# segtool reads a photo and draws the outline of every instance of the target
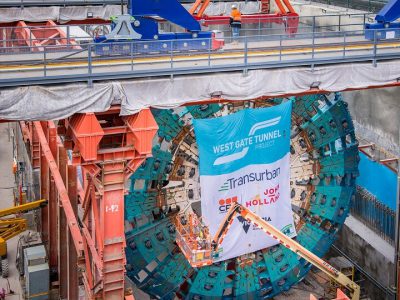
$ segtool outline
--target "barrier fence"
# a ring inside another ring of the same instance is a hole
[[[327,14],[319,16],[302,16],[298,17],[299,24],[294,26],[284,17],[274,17],[268,18],[268,22],[261,18],[255,16],[250,24],[243,24],[241,31],[241,36],[260,36],[284,34],[288,32],[296,32],[299,34],[317,32],[328,32],[364,30],[366,23],[374,23],[374,15],[370,13],[350,13],[348,14]],[[44,43],[48,45],[60,44],[70,44],[73,42],[79,44],[86,44],[92,42],[94,38],[100,35],[104,35],[110,32],[110,24],[87,24],[85,25],[59,25],[51,26],[45,25],[0,27],[0,49],[6,47],[13,47],[15,48],[37,44]],[[202,28],[206,31],[215,30],[223,33],[224,37],[231,37],[231,30],[228,25],[223,25],[213,24],[213,21],[207,21],[209,25]],[[168,22],[160,22],[160,30],[164,32],[183,32],[183,29]],[[46,33],[56,31],[63,32],[63,35],[54,36],[53,33],[49,38]]]
[[[351,214],[374,231],[380,236],[392,245],[394,245],[395,237],[395,221],[396,215],[395,211],[391,209],[387,206],[380,202],[376,197],[371,194],[365,189],[357,185],[357,189],[356,196],[352,200]]]
[[[399,59],[400,38],[397,33],[391,29],[378,30],[337,31],[301,33],[291,36],[281,34],[241,36],[236,44],[232,46],[228,45],[222,49],[214,49],[214,40],[206,39],[138,41],[129,41],[114,43],[65,44],[7,47],[0,48],[0,86],[14,86],[24,84],[42,84],[49,80],[55,83],[83,81],[106,80],[111,78],[137,78],[145,76],[159,76],[222,72],[229,71],[243,71],[281,67],[306,66],[314,66],[326,64],[365,62],[375,65],[380,61]],[[224,38],[227,45],[232,42],[232,38]]]

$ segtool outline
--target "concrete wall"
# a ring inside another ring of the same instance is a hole
[[[349,104],[349,108],[356,126],[356,134],[368,140],[397,155],[400,155],[400,100],[400,87],[387,88],[347,92],[343,93],[344,97]]]
[[[385,255],[381,253],[372,245],[370,240],[366,241],[363,236],[362,232],[368,232],[369,238],[375,239],[377,243],[382,243],[386,242],[377,235],[361,227],[365,226],[359,222],[358,228],[359,234],[356,233],[346,225],[342,229],[335,244],[339,248],[351,258],[367,272],[379,282],[383,285],[388,287],[393,285],[394,281],[394,264]],[[373,284],[367,280],[360,282],[365,294],[371,299],[374,300],[392,299],[386,295],[386,298],[381,290],[380,290]],[[352,225],[354,227],[354,221]]]
[[[20,127],[18,122],[16,122],[11,124],[14,135],[14,144],[16,156],[18,162],[23,162],[24,164],[25,171],[23,175],[23,180],[25,188],[26,186],[27,201],[31,201],[38,200],[40,196],[39,174],[39,170],[33,170],[31,164],[28,152],[27,153],[28,146],[25,145]]]

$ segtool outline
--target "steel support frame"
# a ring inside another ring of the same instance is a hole
[[[73,192],[76,185],[76,176],[71,176],[71,169],[68,163],[67,153],[57,134],[57,129],[53,121],[45,121],[25,122],[21,121],[20,126],[25,141],[28,145],[32,163],[33,169],[40,169],[40,196],[48,200],[48,206],[42,210],[41,228],[42,240],[47,246],[49,257],[49,264],[53,275],[52,280],[57,282],[57,276],[60,283],[60,299],[78,299],[78,273],[83,255],[83,241],[76,215],[76,209],[74,203],[76,203]],[[72,268],[73,272],[68,273],[68,268]],[[75,292],[68,294],[69,289]]]
[[[29,46],[33,52],[41,52],[46,51],[44,47],[50,45],[57,46],[61,45],[73,49],[81,49],[81,47],[77,44],[75,40],[70,38],[54,21],[49,20],[42,26],[32,27],[23,21],[17,22],[15,31],[17,39],[16,43]]]
[[[72,151],[72,164],[81,166],[82,172],[82,193],[81,205],[83,213],[81,219],[84,246],[85,250],[85,266],[86,270],[83,282],[91,298],[110,299],[123,299],[124,295],[125,260],[124,206],[125,182],[130,176],[151,154],[152,140],[158,128],[150,110],[146,109],[133,116],[119,117],[120,107],[116,106],[106,112],[100,113],[77,114],[64,121],[60,127],[65,134],[64,139],[64,145]]]
[[[41,197],[48,199],[49,204],[42,212],[42,237],[48,248],[49,262],[54,275],[58,275],[60,299],[78,299],[78,282],[83,282],[86,293],[86,299],[123,299],[125,295],[124,279],[125,275],[125,263],[124,204],[125,182],[147,157],[151,156],[152,142],[158,128],[150,110],[146,109],[132,116],[119,117],[120,107],[116,106],[105,112],[94,114],[77,114],[65,120],[59,121],[57,125],[52,121],[19,122],[25,140],[30,146],[30,153],[34,168],[40,168],[40,185]],[[83,179],[77,176],[80,167]],[[72,157],[68,156],[68,150],[72,150]]]
[[[267,23],[284,24],[286,33],[290,35],[297,33],[299,22],[299,15],[294,12],[289,12],[287,13],[265,14],[242,15],[242,24],[263,24]],[[221,16],[207,16],[205,15],[200,18],[195,17],[205,26],[214,25],[228,25],[230,21],[230,16],[225,15]]]
[[[399,170],[399,164],[400,158],[393,155],[392,155],[386,151],[384,151],[378,147],[373,143],[369,143],[367,144],[363,144],[358,147],[359,151],[361,152],[371,159],[385,166],[397,174],[398,174]]]

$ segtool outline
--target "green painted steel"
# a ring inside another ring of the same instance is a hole
[[[131,178],[131,189],[125,200],[127,274],[144,292],[161,299],[173,299],[177,296],[186,299],[266,299],[290,289],[292,285],[303,279],[310,268],[310,264],[282,246],[276,246],[239,258],[226,261],[198,269],[192,269],[175,243],[175,229],[171,219],[180,211],[200,210],[199,202],[195,200],[197,196],[197,168],[198,160],[191,122],[195,118],[205,118],[214,117],[233,112],[254,105],[249,102],[238,102],[238,104],[208,104],[164,110],[152,109],[160,129],[154,142],[153,157],[148,159]],[[283,101],[293,101],[292,134],[292,156],[297,156],[296,149],[302,149],[302,156],[306,155],[305,161],[309,161],[314,164],[312,176],[295,180],[292,184],[292,199],[296,199],[294,211],[301,221],[298,227],[297,241],[318,255],[323,256],[329,249],[349,212],[350,204],[355,192],[355,179],[358,175],[357,167],[359,159],[353,124],[346,104],[340,93],[329,96],[323,95],[306,96],[287,99],[273,99],[255,102],[255,106],[266,106],[279,104]],[[306,139],[310,142],[312,148],[307,148]]]

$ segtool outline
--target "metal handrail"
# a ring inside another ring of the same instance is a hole
[[[375,37],[371,40],[364,39],[365,31],[339,31],[337,32],[317,32],[297,34],[293,38],[286,35],[249,36],[241,38],[242,46],[223,51],[210,52],[207,46],[213,42],[209,39],[196,40],[205,44],[206,49],[197,52],[183,51],[178,51],[174,48],[178,42],[174,41],[131,41],[117,44],[128,48],[127,53],[119,56],[111,55],[115,44],[109,43],[96,44],[92,43],[86,45],[83,49],[78,51],[69,49],[73,45],[41,46],[45,51],[31,54],[34,61],[17,61],[18,56],[0,55],[0,59],[5,56],[2,67],[7,69],[7,79],[0,79],[0,86],[28,84],[30,80],[37,82],[43,82],[57,80],[66,82],[99,80],[103,78],[137,78],[143,76],[156,76],[182,74],[204,73],[247,70],[294,66],[309,66],[357,61],[362,62],[372,62],[376,64],[379,60],[390,59],[400,59],[400,39],[396,38],[389,41],[377,38],[377,31],[372,31]],[[62,76],[54,75],[54,71],[64,67],[70,73]],[[14,80],[9,78],[13,70],[10,65],[17,65],[18,77]],[[109,47],[109,53],[98,54],[98,47]],[[118,64],[119,68],[127,67],[127,69],[111,71],[109,65]],[[71,62],[75,64],[72,71],[69,66]],[[362,45],[363,49],[352,49]],[[36,47],[27,47],[34,51]],[[187,39],[187,44],[194,41]],[[79,57],[71,58],[77,53]],[[30,72],[22,72],[24,68]],[[270,42],[267,46],[264,42]],[[59,51],[64,47],[65,51]],[[14,63],[10,58],[14,57]]]
[[[365,20],[368,20],[369,22],[373,22],[374,14],[369,12],[363,13],[344,13],[332,14],[326,13],[322,15],[317,16],[313,15],[304,15],[295,17],[299,19],[300,24],[304,24],[308,23],[314,27],[318,27],[316,22],[312,20],[328,19],[337,18],[339,23],[330,26],[342,26],[340,20],[345,18],[352,19],[362,17],[364,21],[362,23],[348,24],[346,25],[365,25]],[[18,28],[37,29],[46,29],[59,27],[64,28],[78,25],[74,25],[66,24],[64,25],[59,25],[50,27],[42,25],[24,26],[17,27],[13,26],[7,26],[1,28],[10,30]],[[281,22],[285,20],[285,17],[280,16],[278,17],[269,17],[268,19],[270,23],[275,21],[277,22]],[[257,15],[253,17],[249,16],[245,19],[250,20],[259,20],[262,24],[262,21],[266,19]],[[103,23],[94,23],[90,26],[102,25],[106,25]],[[212,24],[213,20],[206,21],[210,24]],[[200,24],[203,20],[199,20]],[[244,23],[243,26],[247,26]],[[319,26],[322,27],[327,27],[325,26]],[[218,20],[214,22],[219,22]]]
[[[244,23],[242,31],[243,35],[281,34],[285,32],[309,33],[316,31],[320,32],[329,31],[345,31],[359,29],[364,29],[366,23],[373,22],[374,15],[367,13],[350,13],[348,14],[328,14],[320,16],[302,16],[298,17],[299,21],[299,25],[295,28],[282,26],[276,28],[270,27],[258,17],[254,17],[254,20],[259,20],[258,24],[255,28],[251,28]],[[44,41],[49,42],[56,43],[57,41],[64,42],[76,41],[78,43],[87,43],[89,38],[87,35],[81,36],[72,35],[72,25],[42,26],[30,26],[2,27],[3,36],[15,36],[11,38],[7,37],[2,39],[0,46],[6,47],[10,45],[14,47],[25,43],[30,45]],[[65,31],[66,37],[35,37],[33,32],[42,30],[46,31],[52,29],[61,29],[61,31]],[[86,33],[90,35],[90,38],[94,38],[96,34],[96,29],[109,29],[109,25],[105,24],[80,25],[85,29]],[[209,25],[208,30],[216,29],[223,32],[226,35],[230,35],[230,30],[226,26],[222,26]],[[281,24],[285,21],[285,17],[277,17],[275,18],[269,18],[269,23],[274,23]],[[29,32],[29,37],[23,38],[18,38],[18,31],[25,32]],[[332,25],[318,25],[330,23]],[[176,31],[176,28],[171,29],[171,31]]]

